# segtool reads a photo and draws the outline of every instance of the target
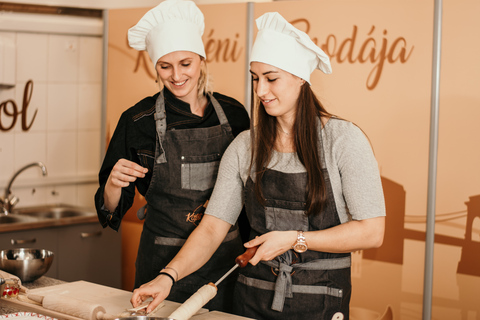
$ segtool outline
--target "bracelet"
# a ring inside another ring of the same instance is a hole
[[[162,268],[165,270],[165,269],[169,269],[173,270],[174,273],[175,271],[176,276],[176,280],[177,282],[179,278],[178,273],[174,268],[166,266],[167,267]]]
[[[173,276],[168,273],[164,272],[160,272],[159,275],[165,275],[169,277],[172,281],[172,285],[175,284],[176,281],[175,280]]]

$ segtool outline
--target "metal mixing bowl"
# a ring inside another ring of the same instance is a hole
[[[18,248],[19,249],[0,250],[0,269],[11,274],[18,276],[22,282],[30,282],[36,280],[48,271],[52,263],[54,257],[54,253],[48,250],[40,249]]]

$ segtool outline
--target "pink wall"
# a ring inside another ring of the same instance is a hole
[[[376,319],[367,312],[381,314],[390,306],[395,319],[422,319],[422,313],[429,135],[433,23],[433,2],[414,1],[348,0],[340,1],[322,0],[318,1],[286,1],[254,4],[254,18],[268,11],[278,11],[299,28],[307,32],[332,58],[333,75],[325,75],[317,71],[312,78],[313,89],[331,112],[354,122],[365,131],[372,143],[382,175],[387,203],[387,231],[385,244],[381,249],[354,253],[353,278],[352,319]],[[440,124],[433,301],[432,312],[434,319],[471,319],[480,317],[478,300],[480,284],[480,207],[479,203],[480,159],[479,137],[480,103],[480,47],[478,43],[480,4],[475,0],[444,1],[440,110]],[[244,101],[246,30],[247,4],[199,5],[205,15],[206,26],[204,40],[207,50],[209,69],[214,79],[214,89]],[[111,133],[121,112],[146,95],[155,93],[155,84],[144,69],[134,72],[138,53],[126,45],[126,31],[149,9],[110,10],[108,106],[108,127]]]

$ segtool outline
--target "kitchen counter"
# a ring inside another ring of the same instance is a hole
[[[31,293],[36,294],[40,291],[40,295],[49,294],[65,294],[65,297],[74,298],[75,295],[85,297],[85,288],[90,296],[86,301],[97,301],[98,297],[102,297],[102,305],[107,311],[110,310],[112,314],[118,314],[123,311],[124,305],[129,304],[129,300],[131,296],[131,292],[120,290],[82,281],[70,282],[65,282],[50,278],[44,276],[31,283],[25,283],[24,286],[31,290]],[[0,314],[8,314],[27,311],[42,314],[60,319],[80,320],[80,318],[62,313],[55,312],[51,310],[45,313],[46,309],[40,310],[42,307],[36,307],[32,308],[30,304],[23,302],[14,300],[0,298]],[[202,308],[190,319],[195,320],[252,320],[254,319],[234,315],[217,311],[210,311]],[[181,304],[165,300],[165,304],[159,311],[158,317],[164,317],[174,311]],[[10,300],[11,303],[4,302]],[[120,311],[118,306],[120,303]]]
[[[23,286],[29,289],[34,289],[39,288],[46,287],[59,284],[64,283],[64,281],[59,280],[43,276],[33,282],[23,283]],[[23,310],[20,310],[8,307],[5,307],[2,303],[3,298],[0,298],[0,315],[13,313],[16,312],[20,312]]]

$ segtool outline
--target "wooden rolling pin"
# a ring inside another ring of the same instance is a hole
[[[196,313],[209,301],[215,296],[217,292],[217,287],[212,283],[203,286],[189,298],[168,317],[169,318],[177,320],[187,320]]]
[[[179,307],[167,318],[178,320],[185,320],[189,319],[195,314],[208,302],[216,296],[217,290],[217,285],[238,267],[245,267],[250,259],[254,256],[258,247],[248,248],[243,254],[239,256],[235,259],[236,265],[232,268],[214,284],[213,282],[203,286],[188,299]]]
[[[117,316],[107,314],[105,308],[98,304],[83,300],[64,296],[65,295],[51,294],[44,296],[29,294],[28,298],[41,304],[44,308],[72,316],[87,320],[112,320],[118,318]]]

